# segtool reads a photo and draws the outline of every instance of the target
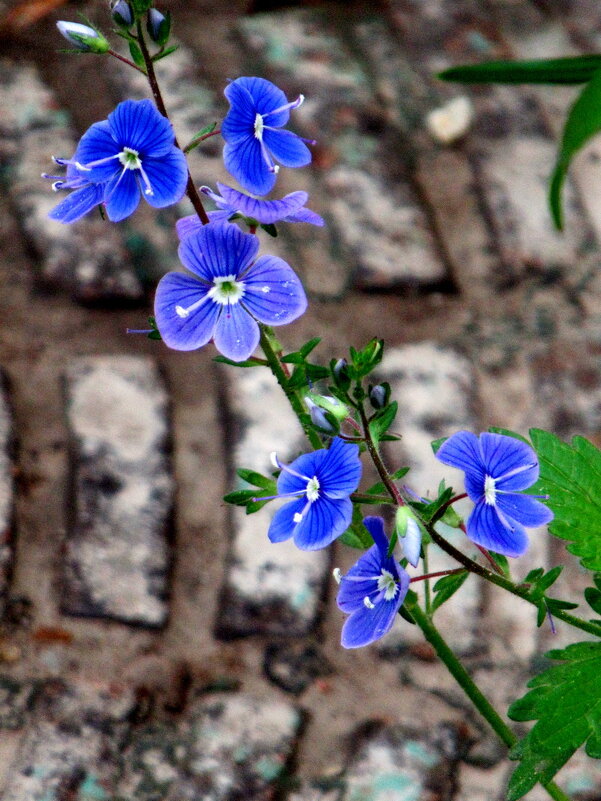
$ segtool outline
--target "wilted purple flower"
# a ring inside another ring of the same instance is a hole
[[[260,242],[256,236],[243,233],[235,224],[211,222],[183,240],[179,248],[180,260],[194,275],[171,272],[163,277],[157,287],[155,302],[156,324],[165,343],[173,349],[186,351],[196,349],[213,340],[218,350],[229,359],[239,362],[248,359],[257,347],[260,337],[259,322],[274,326],[286,324],[300,316],[306,310],[307,302],[301,282],[288,264],[278,257],[262,256],[256,260]]]
[[[528,545],[528,538],[525,527],[536,527],[549,522],[554,514],[536,498],[520,493],[538,481],[539,467],[537,455],[529,445],[513,437],[492,433],[482,433],[479,438],[469,431],[459,431],[446,440],[440,447],[436,455],[441,462],[465,471],[465,486],[468,496],[476,505],[467,522],[467,535],[474,543],[498,553],[515,558],[524,553]]]
[[[382,518],[373,516],[364,518],[364,524],[374,540],[374,545],[364,553],[346,575],[339,576],[340,586],[337,598],[337,604],[342,611],[350,615],[345,622],[342,630],[341,643],[345,648],[355,648],[367,645],[387,634],[394,622],[397,613],[406,596],[410,581],[409,575],[392,556],[388,556],[389,542],[384,531],[384,522]]]
[[[301,167],[311,162],[311,154],[304,141],[315,143],[311,140],[305,140],[282,127],[288,123],[290,110],[299,107],[305,98],[301,95],[294,101],[288,102],[284,93],[270,81],[256,77],[240,77],[226,87],[225,94],[231,107],[221,126],[221,132],[225,141],[224,154],[225,167],[244,189],[256,195],[265,195],[273,189],[279,167],[276,162],[286,167]]]

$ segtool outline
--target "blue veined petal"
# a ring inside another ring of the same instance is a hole
[[[243,76],[235,80],[228,88],[235,86],[246,91],[252,100],[253,107],[256,113],[264,115],[269,113],[269,124],[279,128],[289,121],[289,110],[287,109],[273,113],[284,106],[288,105],[288,101],[284,92],[271,82],[264,78]],[[226,88],[226,97],[232,101]]]
[[[210,287],[187,275],[171,272],[161,278],[156,290],[154,310],[157,326],[165,343],[173,349],[185,351],[194,350],[204,345],[212,339],[214,330],[222,308],[210,299],[206,301],[186,317],[182,318],[176,313],[176,306],[187,308],[208,294]]]
[[[250,136],[254,136],[254,128],[257,111],[254,99],[240,78],[231,83],[225,88],[224,93],[231,106],[221,125],[221,134],[225,141],[235,143]]]
[[[103,198],[104,187],[100,184],[90,184],[72,192],[50,211],[48,216],[53,219],[66,224],[71,223],[79,219],[101,203]]]
[[[176,232],[180,241],[188,237],[189,235],[198,231],[204,226],[197,214],[193,214],[183,217],[176,221]],[[230,212],[222,211],[209,211],[208,215],[210,222],[227,222]]]
[[[523,526],[516,521],[507,518],[507,527],[500,518],[495,507],[482,501],[476,505],[467,522],[467,536],[475,543],[493,551],[511,557],[518,557],[524,553],[528,545],[528,536]]]
[[[484,486],[485,475],[483,462],[478,439],[472,432],[460,431],[452,435],[441,445],[436,454],[436,458],[448,465],[463,470],[466,474],[466,489],[468,482],[468,475],[473,481],[470,491],[475,493],[479,482]]]
[[[245,293],[241,302],[259,322],[274,326],[286,324],[296,319],[304,313],[307,307],[307,299],[299,278],[284,260],[274,256],[261,256],[244,277]]]
[[[364,607],[364,598],[371,595],[377,591],[378,579],[381,574],[381,555],[378,546],[374,545],[364,553],[346,575],[341,578],[337,598],[337,605],[344,612],[348,614]],[[364,579],[359,581],[358,577]]]
[[[273,188],[276,182],[277,176],[275,172],[270,170],[263,156],[259,141],[251,135],[246,138],[234,143],[227,142],[224,148],[223,155],[225,168],[240,184],[246,190],[257,195],[264,195],[269,193]]]
[[[534,451],[530,446],[518,439],[505,435],[490,433],[482,433],[479,439],[485,467],[487,473],[497,479],[507,476],[504,480],[498,482],[497,487],[509,491],[522,490],[531,486],[538,478],[539,473],[538,460]]]
[[[160,157],[168,152],[172,148],[174,140],[174,133],[170,121],[163,116],[149,99],[142,100],[127,100],[119,104],[116,108],[108,117],[108,123],[115,139],[120,145],[119,150],[128,147],[135,150],[142,156]]]
[[[465,473],[464,480],[465,489],[470,499],[475,503],[479,501],[484,495],[486,474],[477,468]]]
[[[140,190],[133,170],[126,170],[121,174],[116,175],[105,185],[104,198],[107,215],[112,222],[119,222],[132,214],[136,209],[140,200]]]
[[[116,174],[121,172],[122,165],[115,156],[122,150],[112,135],[110,127],[107,120],[93,124],[83,135],[79,143],[73,160],[85,165],[92,162],[107,159],[106,163],[78,173],[83,176],[90,182],[99,183],[108,181]]]
[[[238,362],[244,361],[252,355],[258,346],[260,338],[260,333],[258,324],[240,304],[240,303],[224,306],[214,332],[214,343],[219,352],[231,360]]]
[[[369,532],[378,548],[380,555],[380,561],[385,558],[388,551],[389,541],[385,533],[384,526],[384,522],[382,518],[378,516],[368,516],[363,519],[363,523]]]
[[[268,533],[269,540],[273,543],[285,541],[292,537],[296,524],[294,520],[294,516],[301,513],[306,503],[305,497],[288,503],[276,512],[271,521]]]
[[[305,143],[295,134],[287,130],[269,130],[265,129],[263,133],[263,142],[276,161],[287,167],[291,168],[304,166],[310,163],[312,158],[311,152]]]
[[[176,203],[183,197],[186,188],[188,173],[186,158],[182,151],[177,148],[173,148],[159,158],[147,158],[143,160],[142,166],[147,176],[153,191],[152,195],[144,193],[144,198],[150,205],[156,208],[162,208]],[[141,186],[145,189],[145,185],[142,181]]]
[[[226,207],[234,211],[240,211],[243,215],[254,218],[261,223],[268,224],[275,223],[299,211],[307,201],[309,195],[303,191],[292,192],[280,200],[265,200],[252,197],[227,186],[217,181],[217,188],[221,194],[223,203],[222,208]],[[211,196],[216,199],[216,195]]]
[[[335,437],[319,470],[318,476],[323,492],[331,499],[346,497],[356,490],[361,477],[362,468],[359,456],[359,449],[356,444],[344,442],[340,437]]]
[[[349,527],[352,519],[352,502],[347,498],[339,500],[331,500],[321,497],[312,503],[300,522],[296,526],[294,533],[294,541],[297,547],[303,550],[314,550],[323,548],[329,545]]]
[[[307,208],[303,208],[298,211],[291,214],[282,220],[286,222],[307,223],[322,227],[325,225],[324,219],[318,214]]]
[[[527,495],[510,493],[506,494],[499,492],[496,496],[496,505],[503,515],[517,521],[526,527],[537,527],[548,523],[553,519],[554,515],[551,510],[537,499]]]
[[[229,223],[213,222],[200,227],[196,232],[186,237],[180,244],[178,251],[181,262],[190,270],[211,284],[215,277],[233,275],[238,276],[255,258],[259,248],[259,240],[255,235],[242,233],[237,226]]]
[[[406,588],[404,592],[399,593],[395,598],[388,601],[381,600],[372,608],[363,607],[354,611],[344,623],[341,634],[341,645],[346,648],[356,648],[368,645],[379,639],[390,631],[394,623],[399,608],[406,594]]]
[[[308,480],[316,476],[327,452],[324,448],[319,450],[301,455],[289,465],[289,470],[282,470],[277,481],[277,488],[278,494],[286,494],[302,490],[306,490]],[[298,474],[306,479],[300,478],[293,473]]]

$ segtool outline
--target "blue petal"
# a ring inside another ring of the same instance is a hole
[[[311,162],[312,157],[311,152],[303,141],[295,134],[287,130],[271,130],[265,129],[263,133],[263,141],[265,145],[277,162],[281,163],[283,166],[293,168],[305,166]]]
[[[231,106],[221,125],[221,134],[226,142],[237,142],[250,136],[254,136],[254,128],[257,111],[254,99],[244,84],[244,79],[236,79],[225,88],[224,93]]]
[[[275,185],[277,176],[275,172],[270,170],[263,156],[259,141],[253,136],[249,136],[234,143],[225,143],[223,154],[225,168],[240,184],[246,190],[257,195],[264,195],[269,193]]]
[[[289,467],[294,473],[283,470],[278,478],[277,483],[278,494],[286,494],[306,490],[307,482],[316,475],[327,453],[326,449],[319,449],[319,450],[301,455],[290,464]],[[297,473],[301,476],[307,478],[300,478],[293,474]]]
[[[517,557],[524,553],[528,545],[528,537],[523,526],[516,521],[507,519],[507,527],[500,519],[494,506],[487,504],[483,501],[476,505],[467,522],[467,536],[475,543],[493,551],[511,557]]]
[[[296,223],[307,223],[322,227],[325,225],[324,219],[318,214],[307,208],[303,208],[287,217],[282,221]]]
[[[465,472],[465,486],[470,498],[475,502],[481,498],[484,490],[485,471],[478,439],[472,432],[464,431],[459,431],[447,439],[440,447],[435,457],[445,464],[459,469]]]
[[[127,170],[122,174],[117,175],[105,185],[104,199],[107,215],[112,222],[119,222],[132,214],[136,209],[140,200],[140,190],[135,176],[133,170]]]
[[[49,212],[48,216],[52,219],[65,223],[71,223],[79,219],[90,211],[102,202],[104,187],[100,184],[90,184],[72,192],[67,196],[56,206]]]
[[[177,148],[173,149],[159,158],[144,158],[142,166],[147,175],[153,191],[152,196],[144,193],[144,197],[150,205],[156,208],[162,208],[178,202],[184,195],[187,183],[188,173],[186,158],[182,151]],[[143,188],[146,184],[142,183]]]
[[[188,307],[206,295],[210,287],[204,285],[192,277],[178,273],[170,272],[161,279],[156,290],[154,310],[157,326],[165,343],[173,349],[187,351],[196,349],[207,343],[213,336],[213,332],[222,308],[211,300],[208,300],[184,318],[180,317],[175,310],[176,306]]]
[[[198,232],[203,226],[203,224],[195,213],[184,217],[177,220],[175,225],[177,234],[180,241],[188,237],[190,234]]]
[[[335,437],[327,453],[327,457],[319,469],[318,477],[322,491],[331,499],[346,497],[356,490],[360,480],[362,468],[359,456],[359,449],[356,444],[344,442],[341,438]]]
[[[390,601],[381,601],[375,604],[375,608],[369,609],[364,605],[351,614],[344,624],[341,633],[341,645],[346,648],[356,648],[366,646],[379,639],[390,631],[395,620],[398,609],[405,595],[400,594]]]
[[[214,342],[216,347],[223,355],[232,360],[238,362],[248,359],[257,348],[260,338],[260,333],[258,324],[241,305],[238,303],[224,307],[214,332]]]
[[[238,276],[256,256],[259,248],[259,240],[255,235],[242,233],[236,225],[226,223],[210,223],[205,225],[182,241],[178,249],[179,258],[186,267],[211,284],[214,278],[230,275]]]
[[[380,555],[380,560],[386,557],[390,543],[385,533],[384,526],[384,522],[382,518],[378,516],[368,516],[363,519],[363,523],[369,532],[378,548]]]
[[[80,141],[75,154],[73,160],[84,164],[104,159],[112,159],[104,164],[84,171],[77,171],[88,180],[95,183],[108,181],[116,174],[121,172],[121,165],[117,158],[112,158],[117,156],[121,149],[113,137],[107,120],[92,125],[83,136]]]
[[[336,500],[331,500],[321,497],[312,503],[300,522],[296,526],[294,533],[295,544],[302,550],[314,550],[326,547],[335,539],[346,531],[352,521],[352,503],[350,499]]]
[[[496,504],[498,508],[504,515],[517,521],[526,527],[535,527],[546,524],[552,520],[554,516],[552,511],[542,503],[536,499],[528,495],[524,495],[497,493],[496,500]]]
[[[163,116],[149,99],[142,100],[127,100],[119,104],[116,108],[108,117],[108,122],[115,139],[120,145],[119,150],[128,147],[137,151],[141,157],[159,157],[165,154],[172,148],[174,140],[174,133],[170,121]]]
[[[276,127],[280,127],[286,124],[289,118],[289,110],[284,110],[274,114],[275,110],[287,105],[288,101],[284,92],[271,82],[263,78],[243,76],[237,79],[225,89],[225,95],[233,106],[241,105],[246,106],[250,105],[253,110],[253,127],[256,113],[263,115],[269,113],[268,123]]]
[[[222,196],[222,202],[233,211],[239,211],[244,215],[256,219],[259,223],[270,224],[275,223],[290,215],[299,212],[308,198],[307,193],[302,191],[293,192],[280,200],[263,200],[252,197],[218,182],[217,186]]]
[[[256,319],[263,323],[274,326],[286,324],[301,316],[307,308],[307,299],[300,280],[286,262],[276,256],[261,256],[244,277],[245,292],[242,301]]]
[[[294,515],[302,512],[306,501],[302,498],[288,503],[276,512],[271,521],[268,533],[269,540],[274,543],[281,542],[290,539],[297,524],[294,520]]]
[[[337,604],[340,609],[348,614],[363,607],[365,596],[371,596],[377,591],[378,580],[381,575],[382,564],[381,559],[381,553],[378,545],[374,545],[360,557],[356,564],[342,577],[337,597]],[[355,580],[362,577],[364,580]]]
[[[402,542],[403,548],[403,552],[408,561],[413,567],[417,567],[421,554],[421,549],[422,533],[416,520],[410,517],[407,521],[407,528]]]
[[[497,479],[501,479],[505,475],[520,471],[498,482],[496,487],[508,491],[522,490],[531,486],[538,479],[539,471],[537,456],[531,447],[518,439],[505,435],[490,433],[482,433],[480,437],[480,444],[485,467],[487,473]]]

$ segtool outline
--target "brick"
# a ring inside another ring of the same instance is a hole
[[[217,626],[219,636],[225,637],[261,634],[295,636],[309,632],[315,626],[321,598],[328,575],[329,556],[326,550],[312,552],[299,550],[291,541],[275,544],[268,542],[267,533],[271,517],[281,502],[276,502],[249,516],[240,508],[231,508],[233,538],[227,566]],[[232,411],[239,435],[233,449],[233,462],[236,467],[250,468],[269,475],[273,469],[269,460],[270,453],[276,449],[281,460],[290,461],[306,449],[301,437],[300,427],[275,379],[265,370],[253,369],[238,372],[231,382],[229,390]]]
[[[12,566],[13,554],[12,544],[14,520],[14,456],[15,434],[11,408],[9,402],[7,382],[5,374],[0,369],[0,612],[4,610],[8,589],[8,585]]]
[[[245,42],[256,58],[263,60],[271,78],[291,96],[301,91],[309,97],[295,115],[296,124],[309,136],[319,139],[314,158],[315,192],[317,197],[327,196],[326,208],[330,227],[330,242],[324,242],[325,252],[320,264],[331,263],[338,276],[341,290],[347,281],[336,250],[342,250],[342,260],[348,264],[355,288],[374,290],[406,286],[417,288],[436,286],[447,280],[446,269],[437,250],[427,217],[416,196],[407,166],[401,157],[398,134],[390,127],[373,99],[369,78],[359,62],[350,52],[342,36],[326,14],[311,9],[255,17],[242,21],[241,28]],[[317,276],[308,275],[308,288],[319,287],[323,270],[322,265]],[[341,18],[336,26],[344,31],[347,22]],[[295,228],[290,236],[307,238]]]
[[[67,417],[71,440],[73,497],[71,501],[72,515],[66,546],[63,609],[68,614],[113,618],[124,622],[159,627],[166,622],[169,557],[168,538],[173,488],[168,454],[169,428],[166,391],[153,360],[144,357],[101,356],[75,359],[66,372]]]
[[[14,208],[25,237],[36,255],[36,275],[43,284],[69,291],[79,302],[100,304],[140,302],[143,297],[143,288],[135,273],[121,234],[109,223],[92,214],[73,225],[64,225],[48,218],[47,214],[66,194],[51,192],[50,182],[40,178],[41,173],[56,171],[50,155],[71,157],[77,145],[69,124],[68,114],[59,108],[53,95],[41,82],[34,67],[3,60],[0,87],[0,103],[8,111],[0,124],[0,160],[4,162]]]

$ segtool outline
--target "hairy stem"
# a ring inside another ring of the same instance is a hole
[[[144,36],[141,19],[138,19],[136,24],[137,28],[137,40],[145,63],[147,76],[153,97],[156,105],[160,113],[168,119],[168,114],[162,96],[154,68],[154,64],[148,50]],[[209,223],[209,218],[204,207],[189,170],[188,168],[188,175],[186,189],[186,193],[192,204],[196,213],[203,224]],[[177,137],[174,144],[179,147]]]
[[[421,629],[426,639],[432,646],[441,660],[467,696],[491,727],[500,740],[510,749],[517,741],[516,736],[477,686],[463,665],[450,648],[428,615],[416,604],[409,606],[409,611],[416,623]],[[572,801],[553,781],[542,785],[552,799],[556,801]]]

